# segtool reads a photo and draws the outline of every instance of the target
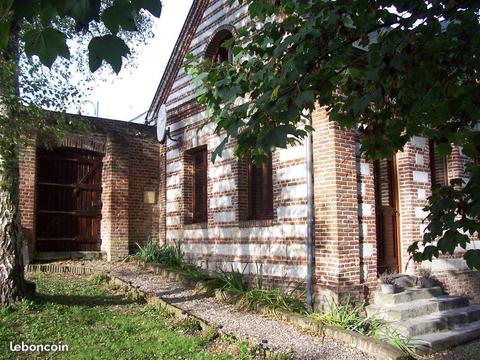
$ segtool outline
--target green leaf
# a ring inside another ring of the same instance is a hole
[[[464,255],[464,259],[466,260],[467,266],[471,269],[475,269],[480,270],[480,249],[473,249],[466,251]]]
[[[63,10],[64,14],[71,17],[79,23],[85,25],[93,21],[98,21],[100,18],[99,14],[100,10],[101,0],[65,0]]]
[[[26,32],[23,37],[25,44],[25,50],[27,55],[31,57],[36,54],[42,63],[47,67],[51,67],[58,55],[68,59],[70,58],[70,53],[66,41],[66,35],[58,30],[51,28],[46,28],[44,29],[33,29]]]
[[[0,49],[5,49],[8,43],[9,36],[10,32],[10,23],[8,22],[3,22],[1,23],[0,24]]]
[[[106,8],[101,17],[101,19],[104,23],[107,28],[114,34],[115,34],[120,30],[120,26],[124,30],[129,31],[133,31],[137,30],[135,19],[135,11],[132,5],[129,1],[125,0],[116,0],[111,7]]]
[[[132,0],[133,5],[137,11],[141,9],[144,9],[148,11],[153,15],[156,17],[160,17],[162,9],[162,5],[160,0]]]
[[[103,61],[105,61],[111,65],[114,71],[118,74],[122,66],[122,57],[126,57],[130,52],[129,48],[122,39],[114,35],[106,35],[104,36],[92,38],[88,46],[89,52],[89,63],[90,69],[93,73],[101,66]]]

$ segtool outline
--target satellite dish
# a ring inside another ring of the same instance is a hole
[[[160,108],[160,109],[157,116],[157,138],[159,142],[163,144],[165,140],[166,136],[166,132],[167,114],[165,103]]]

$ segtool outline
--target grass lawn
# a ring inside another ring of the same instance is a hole
[[[179,320],[167,312],[150,307],[129,298],[126,295],[104,285],[97,285],[83,277],[70,275],[42,274],[30,274],[28,278],[36,282],[38,295],[34,301],[24,301],[9,309],[0,309],[0,359],[31,359],[37,356],[42,359],[227,359],[254,359],[256,356],[247,343],[225,339],[213,339],[212,334],[202,332],[195,321]],[[27,344],[68,344],[69,352],[59,352],[23,353],[10,351],[10,342],[20,345],[22,341]]]

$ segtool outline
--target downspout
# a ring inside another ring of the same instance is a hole
[[[313,139],[312,132],[309,131],[307,136],[306,153],[307,186],[307,308],[309,312],[312,312],[314,307],[314,291],[313,287],[314,277],[314,265],[315,243],[314,228],[315,224],[314,201],[313,176]],[[310,112],[306,115],[307,125],[312,126],[312,116]]]

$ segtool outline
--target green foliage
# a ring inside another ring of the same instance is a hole
[[[114,294],[103,287],[97,286],[78,276],[54,274],[31,274],[29,278],[37,283],[38,295],[34,301],[21,301],[13,307],[0,309],[0,343],[8,345],[0,347],[0,358],[5,359],[13,358],[8,346],[10,340],[15,344],[23,342],[33,344],[68,344],[69,352],[55,354],[54,359],[203,359],[234,359],[244,344],[229,343],[219,338],[213,342],[214,336],[210,333],[205,334],[199,330],[198,323],[192,320],[180,320],[162,310],[150,307],[119,294]],[[23,358],[46,357],[45,353],[40,354],[28,353]]]
[[[289,283],[285,288],[279,287],[268,288],[264,286],[261,273],[254,279],[253,286],[247,286],[243,273],[232,269],[231,273],[222,271],[212,282],[216,287],[216,297],[221,301],[230,303],[234,303],[241,308],[251,310],[256,310],[258,305],[264,307],[273,313],[279,310],[294,313],[306,313],[305,301],[297,294],[301,284],[292,287]]]
[[[105,272],[98,272],[93,275],[89,279],[92,284],[99,285],[108,281],[109,279],[109,277],[107,273]]]
[[[407,354],[411,356],[415,356],[414,349],[414,343],[409,339],[402,335],[397,331],[387,326],[385,322],[375,316],[362,316],[365,312],[364,304],[359,303],[357,304],[352,303],[348,297],[344,302],[340,303],[330,302],[328,305],[329,311],[321,313],[313,313],[308,316],[323,323],[351,331],[379,340],[383,340]]]
[[[353,331],[376,339],[380,339],[381,334],[385,327],[384,322],[374,316],[370,316],[366,317],[361,315],[364,313],[364,304],[353,304],[349,299],[345,299],[347,300],[340,304],[333,302],[328,303],[329,310],[328,312],[320,313],[314,313],[310,315],[313,318],[327,324],[339,327],[343,329]]]
[[[245,0],[253,23],[240,31],[233,44],[234,62],[213,63],[208,59],[199,61],[192,55],[187,57],[185,70],[201,84],[199,102],[206,107],[216,127],[214,132],[225,139],[214,153],[214,161],[230,138],[235,139],[235,156],[251,156],[256,163],[264,161],[268,153],[276,148],[284,148],[303,140],[312,129],[305,125],[306,110],[313,111],[318,103],[329,112],[329,117],[345,128],[357,131],[363,154],[370,159],[389,158],[398,151],[415,135],[431,138],[437,145],[440,154],[450,155],[452,145],[462,147],[465,154],[473,159],[479,156],[480,133],[477,126],[480,116],[480,84],[478,80],[480,44],[480,3],[472,1],[459,2],[415,0],[411,1],[395,0],[380,2],[358,1],[281,1]],[[439,196],[431,199],[430,206],[448,207],[445,211],[452,215],[456,212],[462,220],[451,219],[438,225],[440,211],[434,211],[428,221],[451,231],[443,236],[437,236],[440,248],[428,239],[426,249],[411,248],[416,260],[431,258],[469,242],[457,229],[469,232],[478,226],[480,214],[478,203],[479,185],[479,164],[468,167],[472,178],[459,193],[443,192],[449,204],[439,205]],[[478,250],[465,253],[470,268],[478,268],[480,261]]]
[[[161,0],[69,0],[65,1],[51,0],[46,1],[34,0],[27,2],[16,0],[3,1],[0,7],[2,14],[0,18],[0,51],[5,50],[11,35],[15,36],[19,26],[30,29],[21,35],[28,56],[37,55],[45,66],[50,67],[58,56],[69,58],[69,46],[66,41],[67,35],[73,32],[84,35],[103,24],[110,33],[104,33],[100,41],[95,37],[91,38],[88,46],[91,72],[96,71],[104,60],[111,65],[116,73],[120,70],[123,58],[130,52],[125,40],[115,35],[121,30],[134,32],[139,31],[138,19],[144,16],[144,11],[148,11],[152,16],[159,17],[161,12]],[[63,23],[64,27],[59,27],[59,22]],[[111,51],[107,55],[105,51]]]
[[[169,267],[177,267],[181,268],[183,262],[183,258],[181,250],[178,245],[164,244],[161,245],[149,239],[144,246],[137,244],[138,250],[136,254],[137,257],[146,262],[150,262],[157,263],[164,266]]]
[[[94,72],[100,67],[103,61],[108,62],[112,67],[114,71],[118,74],[122,66],[122,57],[129,54],[129,48],[122,39],[114,35],[105,35],[101,37],[96,37],[91,40],[88,47],[89,49],[90,70]]]

